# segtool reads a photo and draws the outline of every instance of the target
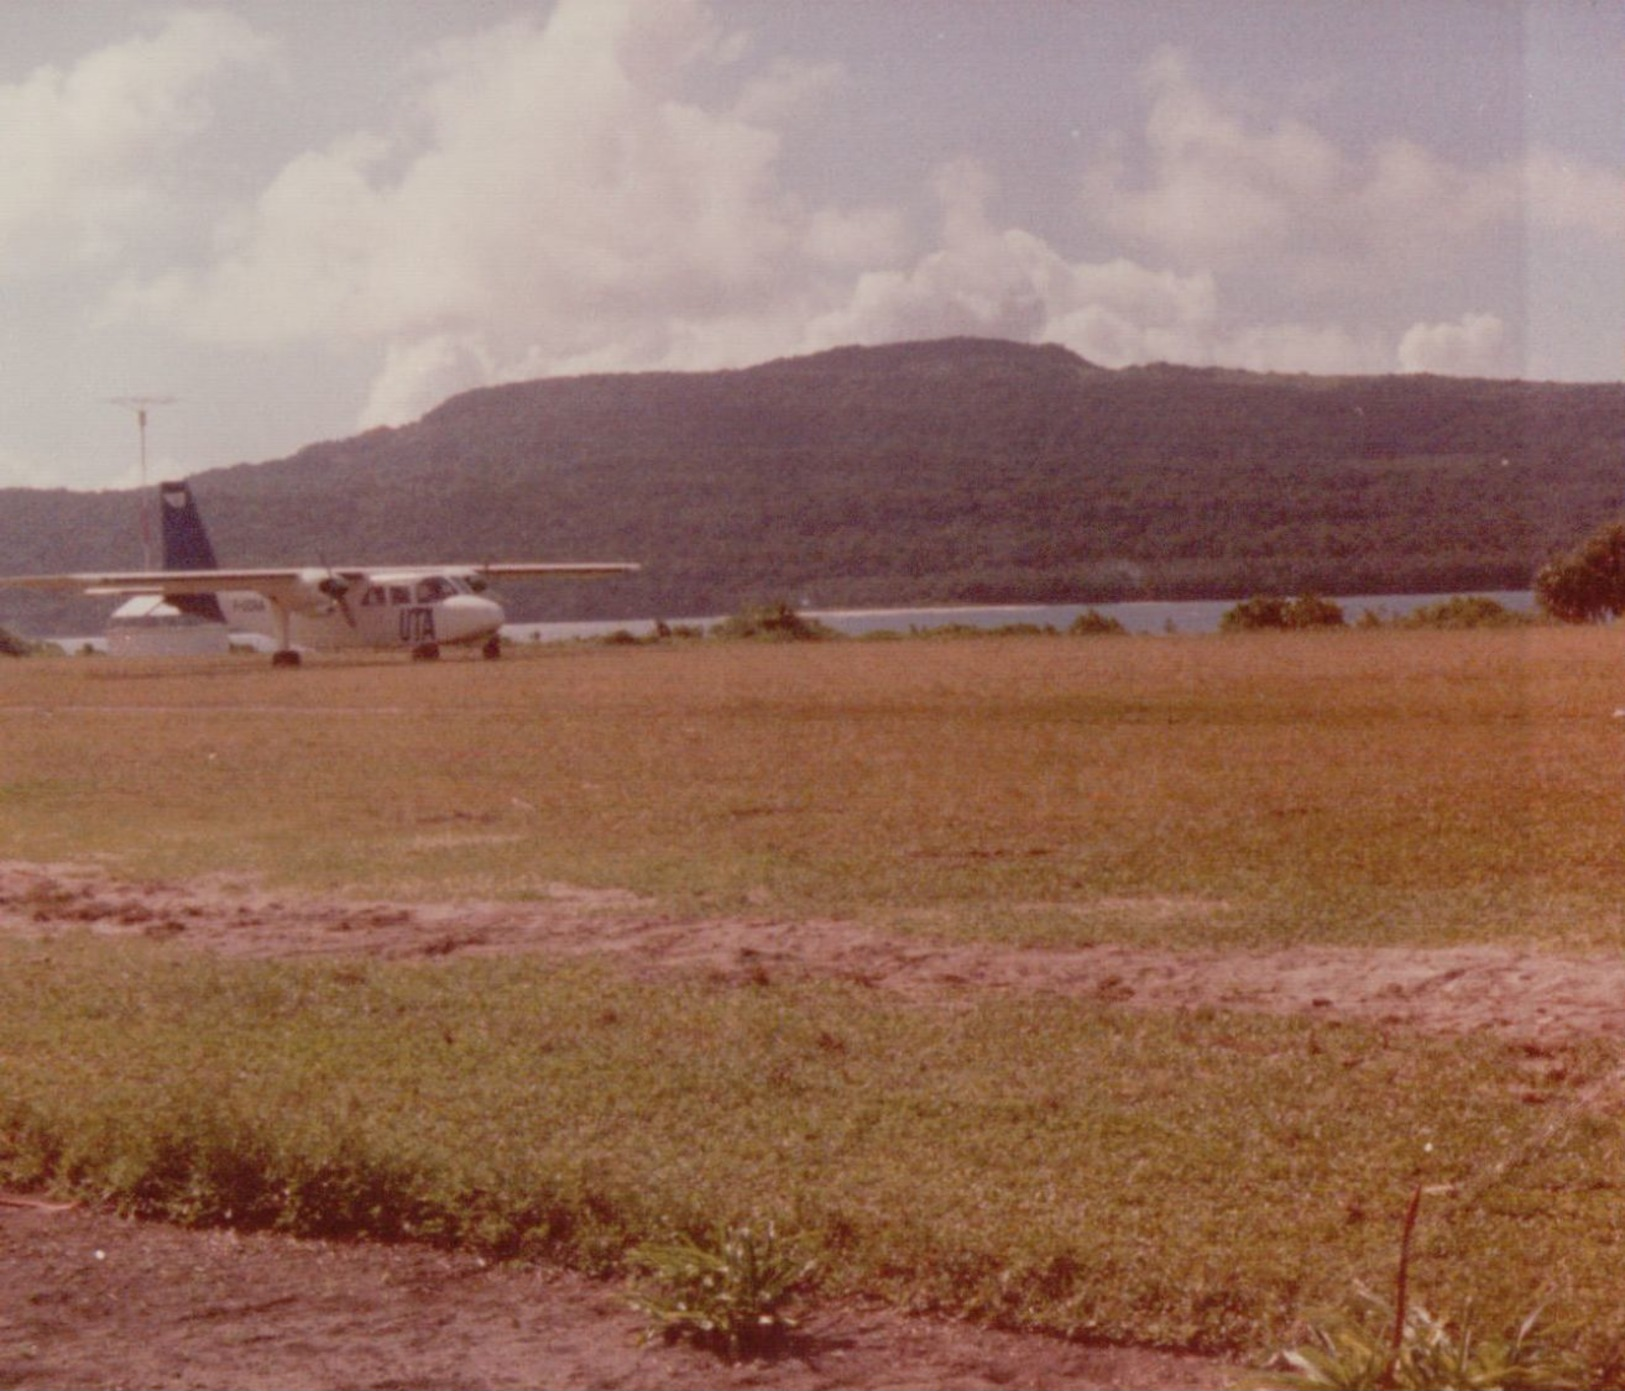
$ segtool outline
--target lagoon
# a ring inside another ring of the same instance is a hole
[[[799,609],[802,614],[851,637],[882,632],[906,633],[953,626],[993,629],[1015,625],[1051,627],[1064,632],[1078,616],[1092,609],[1123,624],[1129,632],[1137,634],[1200,634],[1217,632],[1223,615],[1240,600],[1229,599],[1168,602],[1142,601],[1090,605],[901,607],[884,609]],[[509,624],[502,629],[505,639],[521,642],[546,642],[601,637],[619,630],[642,637],[654,633],[657,619]],[[1448,593],[1338,596],[1333,600],[1341,606],[1349,623],[1357,623],[1367,611],[1388,619],[1404,616],[1424,606],[1454,597]],[[1517,612],[1535,612],[1533,591],[1488,591],[1484,595]],[[671,624],[707,628],[721,620],[721,616],[666,620]]]

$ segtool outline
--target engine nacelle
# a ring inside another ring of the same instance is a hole
[[[331,613],[350,588],[350,583],[342,577],[324,569],[308,568],[299,573],[292,593],[286,601],[288,608],[302,614],[321,616]]]

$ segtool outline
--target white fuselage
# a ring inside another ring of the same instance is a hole
[[[380,573],[353,587],[343,598],[308,608],[290,608],[283,616],[274,600],[256,591],[221,591],[216,595],[230,628],[264,635],[279,643],[285,637],[293,646],[315,649],[346,648],[402,648],[417,650],[429,647],[486,643],[497,635],[505,616],[502,606],[492,599],[474,592],[460,576],[412,574],[394,576]],[[279,625],[286,617],[286,635]]]

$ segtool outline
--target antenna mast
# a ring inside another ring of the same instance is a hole
[[[146,434],[149,408],[176,403],[176,398],[169,396],[131,396],[108,399],[110,403],[133,410],[137,416],[139,439],[139,491],[138,512],[143,553],[143,569],[153,570],[151,519],[147,486],[147,457]]]

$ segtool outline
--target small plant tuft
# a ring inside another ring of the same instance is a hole
[[[1530,1314],[1509,1335],[1483,1336],[1469,1324],[1456,1327],[1413,1302],[1404,1312],[1397,1347],[1391,1335],[1396,1313],[1390,1303],[1366,1289],[1359,1290],[1364,1314],[1343,1314],[1311,1327],[1311,1345],[1282,1354],[1291,1371],[1276,1384],[1301,1391],[1431,1391],[1438,1388],[1483,1388],[1487,1391],[1566,1391],[1588,1385],[1586,1363],[1574,1352],[1550,1344],[1536,1334],[1539,1312]]]
[[[630,1253],[631,1262],[647,1271],[648,1282],[628,1295],[630,1303],[648,1318],[647,1340],[687,1338],[732,1360],[772,1350],[796,1324],[784,1308],[809,1280],[816,1265],[779,1239],[772,1222],[760,1229],[739,1225],[727,1228],[713,1243],[704,1244],[688,1235],[641,1245]]]
[[[1418,1184],[1407,1207],[1403,1223],[1394,1301],[1390,1303],[1363,1286],[1356,1286],[1364,1314],[1341,1314],[1310,1328],[1312,1345],[1281,1354],[1291,1372],[1277,1381],[1278,1385],[1303,1391],[1443,1391],[1447,1388],[1473,1388],[1480,1391],[1568,1391],[1588,1385],[1585,1362],[1575,1353],[1535,1338],[1539,1310],[1528,1315],[1510,1335],[1483,1337],[1468,1322],[1458,1329],[1407,1298],[1411,1247],[1424,1189]]]

